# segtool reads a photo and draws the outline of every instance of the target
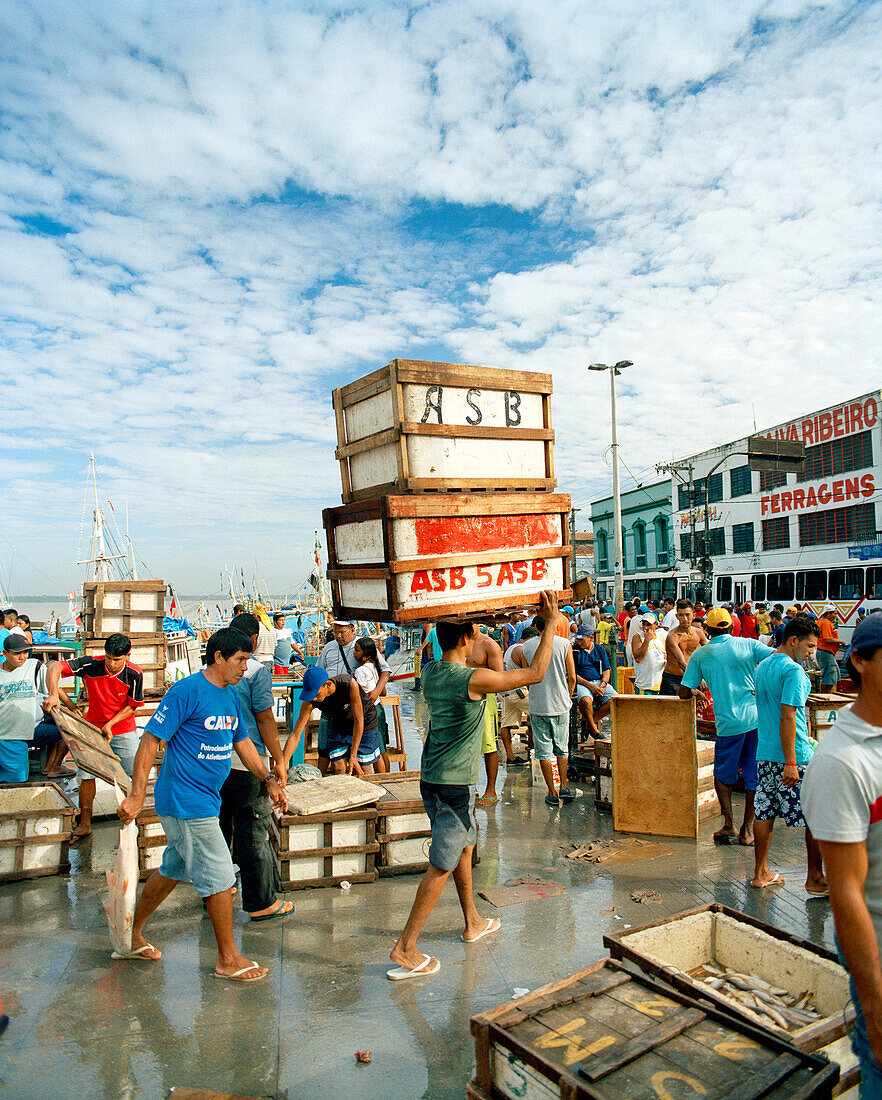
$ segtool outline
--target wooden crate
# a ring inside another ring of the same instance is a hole
[[[472,1019],[471,1026],[476,1048],[476,1075],[471,1087],[474,1098],[559,1098],[563,1100],[610,1100],[699,1096],[712,1100],[753,1100],[757,1097],[828,1097],[839,1076],[839,1068],[820,1056],[802,1051],[766,1031],[686,995],[616,961],[607,959]]]
[[[375,857],[380,848],[376,840],[377,810],[372,806],[349,811],[309,815],[279,814],[276,810],[270,825],[270,841],[277,860],[281,891],[336,885],[345,880],[355,884],[376,881]]]
[[[83,615],[85,637],[105,637],[112,633],[119,632],[131,636],[139,634],[154,635],[162,632],[167,584],[159,579],[146,581],[86,582],[83,587],[84,610]]]
[[[806,708],[810,735],[820,741],[823,737],[835,723],[838,710],[855,701],[856,695],[834,692],[832,693],[811,693],[807,699]]]
[[[385,367],[333,392],[343,503],[389,493],[439,490],[550,491],[555,487],[551,417],[552,375],[482,368],[468,365],[396,359]]]
[[[162,826],[156,813],[151,791],[149,791],[141,812],[137,818],[139,879],[144,880],[155,870],[159,868],[167,842]]]
[[[744,1018],[753,1025],[760,1026],[804,1051],[823,1051],[845,1034],[856,1014],[850,1002],[848,975],[833,952],[787,933],[776,927],[718,903],[714,903],[623,931],[604,935],[604,943],[613,958],[632,961],[647,973],[684,992]],[[824,1013],[824,1019],[797,1030],[785,1031],[721,991],[714,990],[690,975],[689,971],[707,963],[719,964],[760,978],[795,994],[812,989],[818,1009]]]
[[[420,772],[414,771],[365,776],[368,781],[383,787],[386,792],[376,805],[377,815],[377,840],[379,847],[377,865],[380,875],[389,875],[424,872],[429,868],[428,851],[431,835],[430,821],[425,811],[419,789]]]
[[[595,740],[594,747],[594,804],[601,809],[611,811],[613,794],[612,789],[612,747],[611,742]]]
[[[697,838],[699,823],[720,813],[713,778],[713,745],[695,741],[695,701],[653,696],[618,696],[611,701],[613,821],[615,830],[649,834]]]
[[[617,667],[616,678],[616,689],[619,695],[635,695],[635,672],[633,667],[621,665]]]
[[[554,588],[564,600],[569,598],[569,564],[571,556],[569,525],[570,496],[563,494],[495,494],[479,495],[433,495],[389,496],[324,510],[323,519],[328,541],[329,569],[335,614],[339,617],[404,623],[473,613],[502,612],[537,604],[540,591]]]
[[[167,663],[167,642],[164,633],[131,636],[132,650],[127,656],[128,660],[142,671],[145,696],[155,696],[164,694],[166,689],[165,678],[165,671]],[[83,651],[86,656],[97,656],[103,654],[106,637],[95,637],[84,638]]]
[[[73,803],[56,783],[40,783],[0,787],[0,881],[11,881],[61,873],[69,870],[68,850],[76,809]]]

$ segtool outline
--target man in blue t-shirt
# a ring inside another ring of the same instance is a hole
[[[611,672],[610,662],[605,647],[596,643],[592,626],[583,625],[577,629],[572,649],[576,675],[576,697],[582,721],[582,737],[590,736],[596,739],[603,737],[597,722],[609,713],[609,702],[617,694],[610,684]]]
[[[204,901],[214,929],[219,954],[215,977],[241,982],[256,982],[265,978],[269,970],[246,959],[237,949],[233,933],[232,894],[236,874],[218,819],[221,804],[220,789],[230,772],[233,749],[252,773],[259,777],[276,806],[288,809],[284,791],[261,759],[245,727],[235,685],[244,675],[252,645],[239,631],[226,627],[211,636],[205,649],[206,668],[172,685],[146,726],[134,762],[131,793],[121,803],[117,814],[125,824],[135,819],[143,807],[148,777],[160,741],[166,742],[166,750],[155,786],[155,808],[168,840],[160,868],[148,878],[134,913],[131,952],[121,957],[159,960],[162,954],[142,937],[144,923],[180,881],[191,881]]]
[[[771,650],[757,640],[732,636],[733,618],[725,608],[714,608],[706,615],[705,626],[710,642],[693,652],[688,661],[678,693],[680,698],[688,699],[699,691],[703,680],[709,689],[713,702],[716,725],[714,764],[714,783],[724,819],[723,827],[713,834],[716,843],[751,845],[757,775],[756,765],[757,715],[754,678],[757,665],[771,656]],[[739,770],[743,773],[746,793],[744,817],[739,832],[735,832],[731,796],[732,788],[737,781]]]
[[[825,897],[829,895],[818,844],[808,829],[801,807],[801,784],[805,767],[813,757],[804,708],[811,688],[809,677],[801,666],[804,661],[813,655],[818,639],[818,625],[806,616],[796,615],[785,628],[782,646],[773,652],[772,657],[756,670],[756,692],[758,716],[758,779],[755,803],[755,870],[750,885],[759,888],[785,883],[784,877],[769,870],[767,860],[775,818],[781,816],[788,827],[804,828],[808,868],[805,890],[811,897]]]

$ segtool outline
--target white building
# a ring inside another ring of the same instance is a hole
[[[689,491],[676,477],[672,478],[673,521],[675,549],[681,571],[690,567],[693,523],[699,558],[704,536],[705,509],[704,482],[709,472],[724,459],[708,483],[708,516],[714,603],[755,601],[817,608],[829,599],[837,603],[843,625],[853,626],[859,605],[875,606],[882,598],[882,513],[876,514],[882,477],[882,394],[876,390],[838,405],[785,422],[758,434],[804,442],[807,453],[801,474],[759,473],[748,470],[747,438],[682,459],[679,465],[692,467],[696,490],[694,509],[690,509]]]

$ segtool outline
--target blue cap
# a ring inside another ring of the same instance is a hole
[[[641,604],[639,608],[639,613],[651,613],[651,609],[647,606],[645,604]]]
[[[576,632],[576,638],[593,637],[594,633],[594,629],[585,625],[581,625]]]
[[[882,613],[874,612],[865,616],[855,627],[851,642],[851,649],[869,648],[882,646]]]
[[[327,671],[323,668],[316,665],[307,668],[304,674],[302,684],[302,689],[300,698],[301,702],[309,702],[315,699],[318,692],[322,686],[329,678]]]
[[[564,605],[561,610],[571,615],[575,614],[574,609],[571,605]]]

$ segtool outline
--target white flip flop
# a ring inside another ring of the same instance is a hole
[[[424,955],[423,960],[419,965],[411,969],[406,967],[397,967],[387,971],[387,978],[392,981],[400,981],[409,979],[434,975],[440,970],[440,961],[435,958],[433,967],[428,965],[433,961],[431,956]]]
[[[261,981],[268,976],[268,972],[251,978],[246,978],[242,976],[252,970],[259,969],[260,964],[252,961],[250,965],[237,971],[230,975],[221,974],[214,970],[213,973],[217,979],[232,981],[247,984]]]
[[[139,948],[124,954],[113,951],[110,958],[117,960],[134,960],[156,962],[160,961],[161,955],[159,959],[148,958],[145,954],[146,951],[156,950],[154,946],[148,943]]]
[[[470,944],[474,943],[486,936],[497,932],[501,930],[501,921],[496,918],[486,918],[486,926],[478,935],[471,939],[467,939],[465,936],[461,936],[462,942]]]

